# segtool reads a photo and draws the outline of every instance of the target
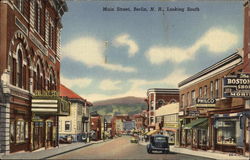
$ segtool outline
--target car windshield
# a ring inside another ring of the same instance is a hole
[[[166,137],[155,137],[154,141],[155,139],[155,142],[166,142]]]

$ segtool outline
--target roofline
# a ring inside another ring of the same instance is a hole
[[[240,51],[238,51],[234,53],[225,58],[214,64],[206,68],[190,77],[182,81],[178,84],[178,87],[180,87],[186,84],[187,84],[192,81],[209,73],[227,64],[240,58],[242,59],[242,57],[239,52]]]
[[[151,92],[158,93],[162,93],[175,94],[179,94],[179,89],[175,88],[151,88],[147,90],[147,95]]]

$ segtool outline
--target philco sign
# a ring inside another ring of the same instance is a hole
[[[207,108],[208,107],[215,107],[216,101],[216,99],[208,98],[197,98],[196,101],[196,105],[194,106],[202,108],[203,107]]]
[[[248,74],[237,74],[239,75],[225,77],[224,80],[224,97],[246,97],[244,98],[250,97],[250,75]]]
[[[196,104],[215,104],[216,102],[216,100],[215,99],[203,98],[197,98],[196,100]]]

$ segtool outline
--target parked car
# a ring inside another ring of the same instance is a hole
[[[136,136],[132,136],[131,140],[129,141],[132,143],[138,143],[139,141],[138,137]]]
[[[169,153],[169,148],[168,137],[163,135],[154,135],[150,136],[150,142],[147,146],[147,151],[148,153],[152,153],[154,151],[162,151],[164,153]]]
[[[70,135],[65,135],[67,136],[61,137],[59,139],[59,143],[72,143],[73,139],[74,138]]]

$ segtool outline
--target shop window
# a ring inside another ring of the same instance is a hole
[[[35,2],[35,28],[38,33],[41,34],[41,8],[38,3],[39,2]]]
[[[25,139],[28,139],[29,137],[29,123],[27,121],[25,124]]]
[[[16,123],[16,143],[19,143],[24,142],[25,134],[24,136],[25,130],[25,124],[23,120],[18,120]]]
[[[236,127],[235,129],[236,122],[234,121],[217,121],[217,124],[216,124],[218,128],[217,131],[217,144],[234,145],[236,144]]]
[[[15,123],[16,122],[12,121],[10,123],[10,143],[14,143],[15,141]]]
[[[202,146],[206,146],[207,144],[207,130],[202,130],[204,129],[200,130],[199,131],[199,137],[198,135],[199,139],[199,145]]]
[[[77,130],[81,130],[81,121],[77,121]]]
[[[71,131],[71,121],[65,121],[65,131]]]

